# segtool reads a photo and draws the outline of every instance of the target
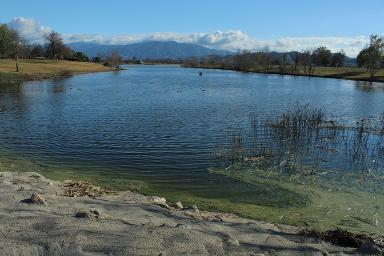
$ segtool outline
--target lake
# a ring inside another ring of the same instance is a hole
[[[94,176],[100,182],[113,183],[122,188],[129,182],[145,183],[144,192],[164,195],[177,198],[212,199],[225,199],[228,207],[233,202],[271,206],[270,202],[264,197],[260,197],[260,187],[209,172],[208,168],[218,166],[213,152],[224,142],[228,130],[246,127],[251,114],[266,117],[278,115],[297,102],[306,103],[323,108],[328,115],[350,122],[363,118],[377,118],[384,110],[384,91],[381,86],[368,90],[362,82],[330,79],[242,73],[230,71],[185,68],[169,65],[149,66],[133,65],[122,71],[80,75],[64,79],[27,82],[17,86],[0,85],[0,105],[4,109],[0,113],[0,148],[7,157],[20,157],[31,162],[45,173],[66,172],[70,175]],[[275,204],[283,204],[285,199],[281,197]],[[295,203],[297,207],[301,205],[300,199]]]

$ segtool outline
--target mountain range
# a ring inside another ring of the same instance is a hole
[[[90,57],[103,56],[109,55],[112,52],[116,52],[125,59],[130,59],[134,57],[141,59],[165,59],[167,58],[176,59],[192,57],[201,57],[209,55],[217,55],[222,56],[232,54],[232,52],[221,50],[212,49],[195,44],[185,43],[181,43],[173,41],[146,41],[124,45],[112,45],[83,42],[72,43],[68,44],[73,50],[83,52]]]

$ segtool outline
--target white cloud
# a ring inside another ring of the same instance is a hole
[[[14,17],[7,25],[10,27],[20,32],[22,36],[26,39],[31,42],[41,42],[43,39],[44,34],[48,33],[49,32],[53,30],[51,28],[40,24],[35,21],[34,19],[30,18],[18,17]]]
[[[103,44],[128,44],[147,40],[168,41],[174,41],[188,43],[193,43],[212,48],[233,51],[248,49],[249,50],[256,50],[264,47],[269,46],[271,50],[278,51],[284,51],[303,50],[320,46],[325,46],[334,52],[344,49],[348,56],[356,56],[361,49],[367,44],[369,40],[368,36],[344,37],[287,37],[274,40],[252,38],[247,34],[238,30],[231,30],[227,31],[218,31],[210,33],[191,33],[187,34],[167,32],[160,32],[143,35],[124,35],[108,36],[101,34],[63,34],[64,42],[93,42]],[[42,41],[43,35],[51,30],[51,28],[40,24],[31,18],[18,17],[11,20],[8,25],[17,30],[27,39],[31,41],[38,42]]]

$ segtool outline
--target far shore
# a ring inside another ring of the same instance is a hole
[[[384,69],[380,69],[377,73],[374,79],[371,81],[366,70],[362,68],[352,67],[315,67],[313,75],[309,76],[305,74],[300,70],[293,72],[293,73],[288,71],[284,72],[279,71],[277,66],[274,66],[267,72],[257,68],[253,68],[248,70],[238,70],[224,67],[220,65],[183,65],[183,67],[190,68],[213,69],[226,70],[237,71],[247,73],[271,74],[280,75],[296,76],[305,77],[311,77],[330,78],[337,79],[358,81],[367,82],[373,82],[384,83]]]
[[[169,202],[164,198],[153,196],[147,196],[127,191],[115,192],[106,190],[81,181],[67,181],[61,182],[49,180],[37,173],[17,171],[19,172],[0,172],[0,231],[1,235],[0,246],[4,255],[122,255],[373,255],[380,254],[382,249],[380,242],[364,235],[356,235],[338,229],[322,233],[286,225],[273,224],[239,217],[233,214],[202,211],[193,205],[185,205],[181,202]]]
[[[23,59],[19,60],[19,72],[16,72],[15,63],[14,59],[0,59],[0,84],[14,84],[26,81],[30,81],[54,78],[66,77],[77,74],[114,71],[110,68],[98,63],[93,63],[73,61],[41,59]]]

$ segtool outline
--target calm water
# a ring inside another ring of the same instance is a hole
[[[156,188],[173,191],[181,190],[198,195],[206,193],[213,197],[229,196],[238,196],[256,189],[207,172],[207,168],[216,165],[212,153],[221,142],[228,129],[243,126],[248,123],[250,114],[255,113],[260,116],[275,115],[284,111],[288,107],[296,102],[305,102],[317,107],[322,107],[332,116],[352,120],[364,117],[376,117],[384,111],[384,91],[380,88],[367,90],[358,82],[328,79],[240,73],[228,71],[186,69],[175,66],[129,66],[126,71],[81,75],[62,80],[51,80],[25,83],[19,86],[0,86],[0,106],[3,110],[0,114],[0,147],[10,152],[41,162],[53,163],[78,172],[94,171],[106,177],[146,180]],[[198,71],[203,71],[204,75],[198,77]],[[242,195],[242,200],[247,200],[246,196]]]

